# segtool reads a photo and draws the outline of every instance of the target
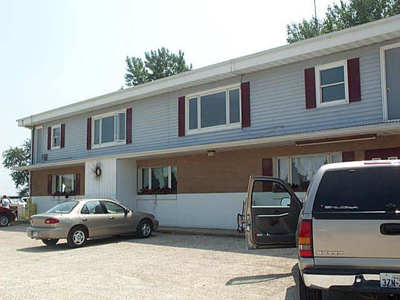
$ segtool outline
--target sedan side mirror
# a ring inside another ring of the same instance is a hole
[[[124,211],[126,216],[130,211],[129,209],[125,209]]]

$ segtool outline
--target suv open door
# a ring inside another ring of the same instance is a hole
[[[244,209],[245,232],[247,244],[249,248],[287,247],[295,247],[296,243],[296,232],[298,219],[302,206],[301,202],[289,186],[283,181],[277,178],[261,176],[257,177],[251,176],[249,180],[248,193]]]

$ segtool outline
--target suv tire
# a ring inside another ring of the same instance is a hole
[[[322,292],[321,290],[308,288],[305,284],[302,277],[301,273],[299,271],[299,288],[300,300],[321,300],[322,298]]]

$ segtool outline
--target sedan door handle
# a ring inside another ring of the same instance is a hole
[[[87,221],[87,218],[82,218],[82,221]]]
[[[386,235],[400,235],[400,224],[398,223],[385,223],[387,224],[383,224],[380,226],[380,230],[381,234]]]
[[[110,217],[111,220],[115,219],[113,218],[115,217]]]

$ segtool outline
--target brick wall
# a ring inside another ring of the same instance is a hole
[[[85,166],[73,166],[75,167],[70,167],[53,169],[36,171],[31,171],[31,196],[46,196],[48,195],[47,191],[47,187],[48,175],[76,174],[80,174],[80,185],[81,195],[85,194]]]
[[[319,145],[298,147],[292,145],[223,152],[217,152],[215,156],[207,157],[206,153],[194,155],[180,156],[166,158],[142,160],[138,161],[138,167],[164,166],[173,165],[177,165],[178,169],[178,193],[211,193],[234,192],[246,192],[248,180],[250,175],[262,175],[262,159],[283,156],[314,154],[332,152],[355,151],[355,160],[363,160],[364,156],[365,150],[372,149],[389,148],[400,147],[400,135],[395,136],[390,136],[380,137],[375,140]]]

